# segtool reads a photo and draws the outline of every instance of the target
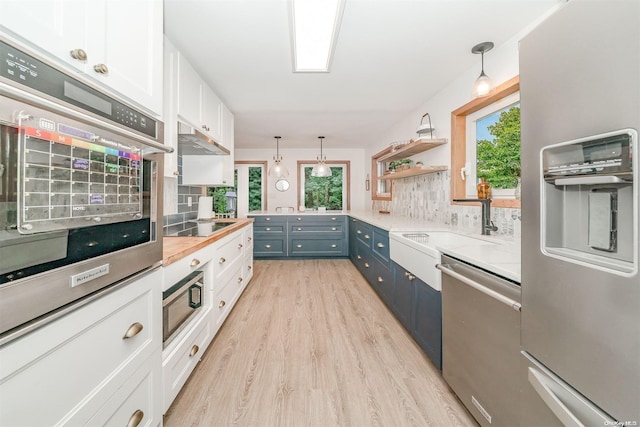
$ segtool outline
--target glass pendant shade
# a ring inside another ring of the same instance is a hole
[[[282,163],[282,158],[279,154],[279,142],[280,136],[275,136],[277,149],[276,156],[273,157],[274,163],[269,170],[269,176],[277,179],[280,178],[286,178],[289,176],[289,172],[286,168]]]
[[[332,175],[331,168],[324,163],[326,159],[323,155],[323,142],[324,136],[319,136],[320,142],[320,156],[317,157],[317,162],[312,169],[311,176],[316,177],[328,177]]]
[[[478,97],[482,97],[487,95],[492,90],[493,86],[491,79],[482,71],[481,75],[478,78],[475,82],[472,91],[472,95],[477,98]]]

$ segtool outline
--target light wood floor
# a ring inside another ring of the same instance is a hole
[[[349,260],[287,260],[283,261],[255,261],[254,277],[164,419],[165,426],[460,426],[478,426],[445,383],[440,374],[393,316]]]

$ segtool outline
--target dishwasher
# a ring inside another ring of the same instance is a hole
[[[481,426],[516,426],[519,422],[519,403],[520,383],[519,374],[520,352],[520,323],[521,293],[519,284],[495,275],[458,259],[443,255],[438,268],[442,273],[442,354],[444,378]]]

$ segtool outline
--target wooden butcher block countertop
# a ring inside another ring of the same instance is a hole
[[[223,219],[218,222],[233,222],[234,224],[217,231],[206,237],[163,237],[163,260],[162,265],[166,267],[171,264],[198,250],[207,246],[227,236],[253,222],[253,219]]]

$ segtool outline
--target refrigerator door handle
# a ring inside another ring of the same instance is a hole
[[[581,422],[575,416],[562,402],[551,389],[544,382],[543,376],[530,366],[528,369],[528,380],[538,394],[554,414],[562,423],[566,427],[585,427],[585,425]]]

